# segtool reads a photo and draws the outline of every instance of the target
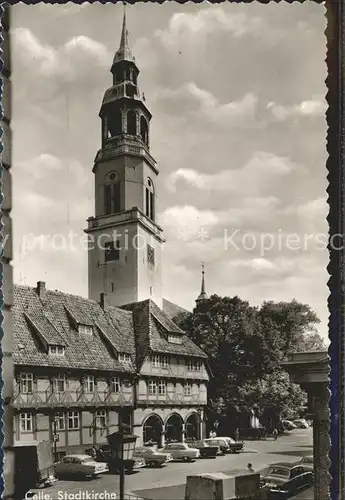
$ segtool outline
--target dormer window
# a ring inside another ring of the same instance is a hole
[[[64,356],[65,354],[65,348],[64,346],[50,345],[49,346],[49,355],[58,356]]]
[[[177,335],[168,335],[168,342],[174,344],[182,344],[182,340],[181,336]]]
[[[92,336],[93,332],[93,327],[89,325],[79,324],[78,327],[78,333],[82,335],[91,336]]]
[[[118,361],[124,363],[130,363],[131,361],[131,356],[129,354],[125,353],[119,353],[118,356]]]

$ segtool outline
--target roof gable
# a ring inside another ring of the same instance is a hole
[[[14,363],[24,365],[51,366],[94,370],[127,371],[135,371],[133,366],[123,366],[109,350],[109,342],[114,348],[113,352],[119,351],[128,353],[135,360],[135,351],[134,332],[130,314],[113,307],[110,312],[104,310],[95,301],[60,292],[47,290],[45,296],[44,304],[39,298],[34,288],[14,285],[13,324],[14,329],[13,352]],[[60,357],[48,355],[37,342],[33,333],[33,327],[38,334],[42,344],[65,345],[65,355]],[[94,334],[90,336],[80,334],[71,321],[71,313],[77,323],[94,326]],[[107,344],[95,325],[99,324],[109,340]],[[25,345],[24,349],[20,348],[20,344]]]
[[[66,342],[59,333],[52,323],[48,318],[45,313],[43,309],[39,310],[33,310],[29,312],[24,313],[25,317],[29,324],[37,335],[46,348],[50,345],[62,346],[66,346]]]
[[[187,336],[152,300],[149,299],[141,302],[129,304],[122,307],[133,311],[133,317],[137,351],[137,359],[139,367],[149,352],[155,352],[203,358],[207,357],[205,353],[197,346]],[[169,332],[175,335],[181,335],[182,339],[182,344],[177,344],[168,342],[168,336]]]

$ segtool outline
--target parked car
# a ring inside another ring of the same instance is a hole
[[[56,475],[59,479],[66,476],[78,476],[86,478],[91,478],[103,473],[108,472],[108,467],[107,463],[103,462],[96,462],[93,458],[88,455],[67,455],[62,458],[62,460],[55,465],[55,471]]]
[[[297,419],[292,422],[296,425],[297,428],[302,429],[308,429],[309,427],[309,426],[308,422],[304,419]]]
[[[164,464],[174,459],[170,453],[164,453],[158,452],[155,448],[143,446],[135,449],[134,451],[133,458],[138,459],[144,460],[146,466],[151,467],[160,467]]]
[[[284,428],[284,429],[288,430],[292,430],[297,429],[297,425],[293,422],[289,420],[282,420],[282,424]]]
[[[291,479],[306,472],[306,471],[302,465],[297,465],[293,463],[276,463],[269,466],[265,473],[261,476],[263,480],[266,484],[274,486],[277,485],[281,485],[285,483]]]
[[[313,472],[314,470],[314,464],[313,455],[308,455],[310,456],[305,456],[300,459],[300,461],[296,462],[295,465],[301,465],[304,469],[305,471],[309,471]]]
[[[220,454],[220,449],[218,445],[213,446],[202,440],[191,441],[186,443],[189,446],[198,449],[200,452],[200,458],[216,458],[216,456]]]
[[[239,441],[235,441],[230,437],[218,437],[218,436],[214,438],[209,438],[205,440],[206,443],[213,446],[219,446],[223,453],[239,453],[243,450],[244,444],[244,443]]]
[[[194,461],[200,457],[200,452],[198,449],[190,447],[185,443],[180,443],[168,443],[162,448],[158,450],[161,453],[166,453],[172,455],[174,461],[175,460]]]
[[[266,489],[267,493],[267,500],[285,500],[293,497],[309,488],[311,488],[314,483],[314,476],[312,472],[305,472],[298,475],[278,486],[270,487]]]

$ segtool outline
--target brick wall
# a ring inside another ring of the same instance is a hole
[[[4,478],[5,488],[3,494],[4,499],[14,498],[14,455],[11,449],[13,444],[13,415],[10,403],[13,389],[12,337],[12,314],[11,309],[13,298],[13,282],[11,261],[12,257],[12,232],[10,215],[12,204],[11,179],[10,169],[11,165],[11,130],[10,126],[11,118],[11,74],[9,28],[10,21],[9,14],[9,6],[1,7],[2,12],[3,38],[2,45],[4,66],[2,72],[2,82],[3,96],[2,100],[3,112],[3,118],[1,125],[3,131],[2,174],[2,187],[3,199],[1,209],[2,209],[3,237],[9,237],[5,245],[2,259],[3,287],[2,291],[4,304],[3,313],[4,317],[2,346],[3,360],[2,365],[4,384],[3,394],[4,400],[4,413],[3,417],[4,425]]]

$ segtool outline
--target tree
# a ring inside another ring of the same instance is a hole
[[[245,406],[249,408],[258,407],[261,423],[269,428],[277,427],[279,421],[283,418],[287,418],[297,414],[300,409],[305,405],[307,400],[305,392],[296,384],[291,383],[287,373],[282,371],[267,375],[260,379],[245,384],[239,388],[239,394]]]
[[[209,385],[209,407],[218,414],[224,413],[228,415],[238,413],[238,408],[242,411],[250,411],[256,403],[259,407],[261,415],[271,419],[283,414],[289,408],[296,408],[301,404],[303,393],[298,387],[290,383],[287,375],[280,364],[295,350],[303,350],[307,348],[324,349],[322,338],[315,331],[315,326],[319,321],[315,313],[306,305],[293,300],[289,302],[264,302],[260,308],[254,307],[237,297],[220,297],[213,294],[209,299],[199,302],[192,313],[183,313],[174,320],[187,334],[208,356],[208,362],[213,375]]]
[[[320,335],[316,333],[315,327],[320,321],[315,312],[311,310],[310,305],[302,304],[293,299],[291,302],[282,302],[276,303],[271,301],[263,303],[259,312],[261,323],[263,326],[267,342],[271,344],[280,351],[279,361],[286,359],[292,352],[312,349],[317,350],[325,349],[325,345]]]

